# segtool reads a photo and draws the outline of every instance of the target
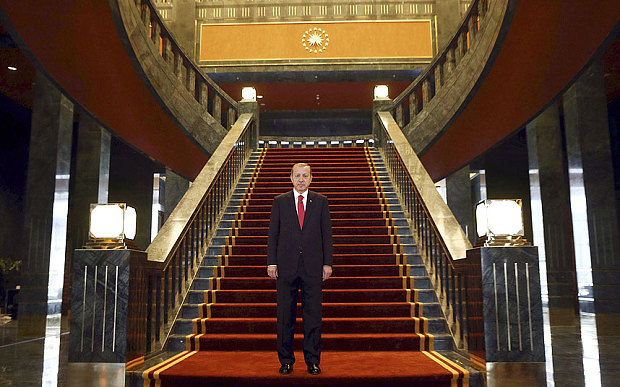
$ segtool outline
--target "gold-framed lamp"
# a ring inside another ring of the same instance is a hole
[[[476,226],[478,238],[477,246],[517,246],[530,245],[524,237],[524,226],[522,210],[522,199],[487,199],[479,202],[476,206],[475,214],[476,216]]]
[[[107,203],[103,204],[90,204],[90,210],[89,233],[89,240],[86,245],[86,248],[97,249],[137,249],[134,242],[136,234],[137,215],[135,209],[125,203]]]

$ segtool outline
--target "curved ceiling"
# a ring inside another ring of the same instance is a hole
[[[450,127],[420,158],[434,181],[439,180],[472,160],[524,125],[565,89],[587,64],[613,30],[620,17],[620,1],[614,0],[597,1],[595,5],[581,0],[520,0],[517,5],[510,29],[500,52],[487,77],[472,99]]]
[[[140,150],[179,173],[193,179],[198,173],[208,158],[180,129],[160,107],[137,73],[127,55],[116,28],[107,0],[66,0],[61,2],[28,0],[0,0],[0,9],[5,27],[10,30],[15,38],[23,42],[22,47],[36,66],[49,75],[62,90],[108,128]]]

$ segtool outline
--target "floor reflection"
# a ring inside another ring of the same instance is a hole
[[[582,312],[578,326],[548,327],[548,316],[545,320],[546,363],[488,363],[487,376],[488,387],[570,386],[620,386],[620,334],[617,329],[597,329],[597,315]],[[48,317],[47,336],[34,339],[19,339],[17,328],[17,321],[0,317],[0,386],[120,386],[124,384],[124,364],[84,363],[68,363],[68,341],[67,322],[58,315]],[[544,314],[548,315],[548,310],[544,308]]]

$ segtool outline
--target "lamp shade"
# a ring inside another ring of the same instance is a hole
[[[389,98],[389,90],[387,85],[376,85],[374,89],[374,98],[377,99],[382,99]]]
[[[106,204],[91,204],[90,215],[90,224],[89,235],[91,239],[122,240],[127,239],[134,240],[136,233],[136,228],[137,218],[135,209],[123,203],[110,203]]]
[[[491,199],[480,201],[476,207],[476,224],[478,237],[484,240],[485,245],[500,239],[503,245],[512,244],[506,241],[516,240],[524,235],[524,230],[522,212],[522,204],[521,199]]]
[[[242,99],[244,100],[248,100],[255,101],[257,96],[256,89],[252,87],[243,87],[242,90]]]

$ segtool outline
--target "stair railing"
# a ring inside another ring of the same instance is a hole
[[[243,113],[237,120],[217,148],[166,221],[153,241],[147,249],[148,259],[145,269],[147,280],[147,319],[146,323],[147,353],[161,350],[171,330],[172,326],[197,272],[221,217],[251,153],[256,147],[258,136],[256,113]]]
[[[454,72],[457,66],[471,48],[487,15],[488,5],[488,0],[474,0],[470,5],[466,14],[453,37],[445,47],[442,52],[438,54],[426,68],[393,102],[392,115],[400,127],[405,129],[433,98],[446,83],[446,79]]]
[[[398,125],[389,112],[379,111],[375,119],[379,121],[378,129],[375,134],[375,145],[382,155],[400,201],[416,239],[420,252],[438,297],[456,345],[458,349],[467,350],[467,283],[463,272],[456,267],[455,261],[466,257],[466,250],[471,249],[471,245],[465,234],[450,210],[439,194],[435,185]]]

